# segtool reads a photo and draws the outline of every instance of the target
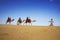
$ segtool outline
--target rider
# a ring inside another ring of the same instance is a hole
[[[20,17],[18,21],[21,23],[22,21]]]
[[[28,17],[27,16],[26,23],[28,22],[31,23],[31,19]]]
[[[30,19],[29,18],[28,16],[26,20]]]
[[[8,16],[8,20],[11,20],[10,16],[9,18]]]

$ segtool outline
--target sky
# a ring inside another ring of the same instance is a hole
[[[23,21],[24,19],[25,21],[26,17],[30,17],[31,20],[36,20],[36,22],[32,22],[33,25],[39,25],[48,26],[50,23],[49,22],[51,18],[54,20],[54,25],[56,26],[60,26],[60,17],[59,19],[60,15],[60,0],[0,0],[0,24],[5,24],[8,17],[12,17],[11,18],[16,20],[12,22],[12,24],[16,24],[16,23],[20,16]]]

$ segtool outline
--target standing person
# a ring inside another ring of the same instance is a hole
[[[52,31],[56,31],[57,30],[53,27],[54,25],[53,24],[54,22],[52,18],[49,22],[50,22],[50,27],[48,28]]]
[[[49,22],[50,22],[50,26],[54,26],[53,25],[54,22],[52,18]]]

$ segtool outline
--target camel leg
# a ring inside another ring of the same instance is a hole
[[[21,23],[16,24],[19,25],[21,25]]]
[[[27,23],[24,24],[27,26]]]
[[[11,22],[8,23],[11,24]]]
[[[32,23],[28,23],[29,26],[32,26]]]
[[[6,24],[8,23],[7,21]]]
[[[31,27],[32,25],[32,23],[28,23],[30,24]]]
[[[24,23],[22,24],[27,26],[27,23]]]
[[[31,25],[32,27],[32,22]]]
[[[17,25],[19,25],[19,22],[17,22]]]
[[[28,23],[29,27],[31,24],[32,23]]]
[[[23,24],[24,26],[24,23]]]
[[[25,25],[25,23],[22,24]]]

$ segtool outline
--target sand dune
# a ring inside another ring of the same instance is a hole
[[[4,24],[0,24],[0,40],[60,40],[60,27],[59,26],[55,27],[51,30],[52,29],[47,26],[22,26],[18,25],[20,26],[16,25],[10,25]]]

